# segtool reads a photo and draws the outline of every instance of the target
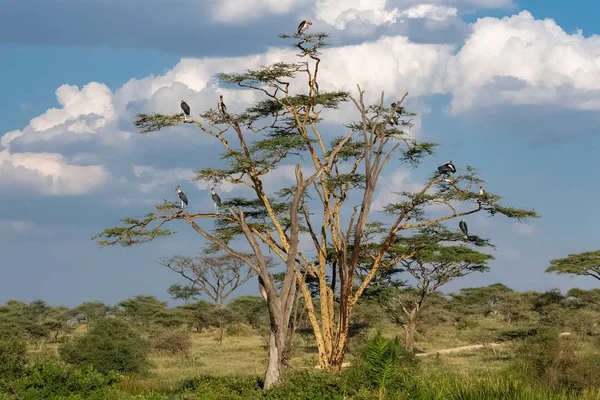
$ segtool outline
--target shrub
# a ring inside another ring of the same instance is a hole
[[[23,370],[21,376],[10,381],[6,381],[2,388],[4,393],[10,394],[20,399],[46,399],[74,395],[87,396],[91,394],[105,389],[119,381],[119,376],[114,373],[104,374],[100,373],[90,366],[81,368],[58,363],[41,363],[35,365],[29,366]]]
[[[67,362],[76,365],[90,365],[101,372],[117,371],[127,373],[145,372],[148,366],[147,358],[148,352],[148,344],[141,336],[124,322],[117,319],[103,318],[94,322],[91,326],[88,334],[77,337],[61,346],[59,352],[62,359]]]
[[[154,349],[160,352],[164,352],[174,354],[178,354],[187,355],[191,347],[191,340],[188,334],[180,331],[165,331],[155,338],[154,343]]]
[[[388,339],[382,336],[381,331],[378,331],[374,337],[367,343],[360,357],[353,361],[352,366],[349,370],[344,371],[345,379],[344,387],[346,391],[361,390],[359,389],[369,388],[377,391],[379,398],[383,398],[390,389],[400,387],[404,379],[404,375],[417,369],[419,363],[414,354],[405,350],[401,344],[399,337],[392,339]]]
[[[26,364],[26,357],[27,347],[25,343],[21,341],[9,339],[2,339],[0,342],[0,378],[7,377],[9,378],[16,375],[20,374]]]

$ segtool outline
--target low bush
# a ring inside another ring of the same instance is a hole
[[[149,365],[147,359],[149,348],[148,344],[136,331],[123,321],[113,318],[102,318],[94,322],[86,335],[76,337],[59,348],[61,359],[71,364],[81,366],[90,365],[100,372],[107,373],[111,371],[126,373],[141,373],[146,371]]]
[[[164,331],[154,339],[153,348],[159,352],[163,352],[173,354],[188,355],[192,344],[189,334],[179,331]]]
[[[120,376],[115,373],[103,374],[90,367],[80,368],[60,363],[40,363],[25,368],[18,377],[2,381],[1,392],[11,398],[38,400],[74,396],[80,396],[84,398],[98,392],[102,392],[120,380]]]
[[[26,362],[27,345],[22,341],[5,338],[0,340],[0,378],[10,378],[16,375],[19,375],[25,367]]]

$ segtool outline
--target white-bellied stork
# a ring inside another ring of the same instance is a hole
[[[221,113],[223,117],[227,116],[227,108],[223,100],[223,95],[220,95],[220,100],[218,104],[218,111]]]
[[[184,202],[186,206],[188,205],[188,201],[187,197],[182,191],[180,187],[180,185],[178,185],[176,189],[177,195],[178,197],[181,201],[182,202],[181,207],[183,210],[184,206]]]
[[[442,166],[438,167],[438,172],[441,174],[448,174],[457,172],[455,167],[452,163],[452,161],[445,162]]]
[[[214,203],[215,209],[215,213],[219,212],[218,211],[218,209],[221,205],[221,199],[218,194],[217,195],[215,191],[213,186],[210,191],[212,199]]]
[[[181,103],[181,109],[182,109],[184,113],[184,117],[186,121],[188,119],[186,118],[190,115],[190,111],[191,111],[189,106],[186,102],[182,100]]]
[[[486,193],[484,189],[483,190],[483,186],[480,186],[479,189],[479,196],[485,196]]]
[[[463,220],[462,219],[459,223],[459,227],[460,229],[467,238],[468,238],[468,228],[466,222]]]
[[[299,24],[298,29],[298,34],[302,34],[308,29],[311,24],[312,26],[312,22],[308,20],[304,20]]]

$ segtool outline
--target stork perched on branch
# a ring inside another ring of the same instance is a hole
[[[178,198],[182,201],[181,206],[182,210],[184,207],[184,202],[186,206],[188,205],[188,201],[187,197],[182,191],[180,187],[180,185],[178,185],[176,189],[177,194]]]
[[[312,22],[308,20],[304,20],[299,24],[298,29],[298,34],[302,34],[308,29],[311,24],[312,26]]]
[[[220,100],[218,104],[218,110],[221,114],[224,118],[225,117],[228,115],[227,110],[227,108],[223,100],[223,95],[220,95]]]
[[[444,174],[446,175],[457,172],[455,167],[452,163],[452,161],[449,161],[438,167],[438,171],[440,174]]]
[[[218,209],[221,205],[221,199],[218,194],[217,195],[215,191],[213,186],[210,191],[212,199],[214,203],[215,211],[215,213],[218,213]]]
[[[182,100],[181,103],[181,109],[183,110],[184,114],[184,119],[187,120],[187,117],[190,116],[190,111],[191,111],[189,106],[186,102]]]
[[[459,223],[459,227],[461,231],[462,231],[466,238],[467,237],[468,239],[468,228],[466,222],[463,220],[462,219]]]

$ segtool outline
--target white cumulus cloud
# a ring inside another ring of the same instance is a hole
[[[50,153],[18,153],[12,154],[7,150],[1,150],[0,155],[0,184],[19,187],[46,195],[78,195],[87,193],[97,189],[109,181],[111,174],[100,165],[84,166],[70,165],[62,155]]]
[[[517,15],[501,18],[482,18],[473,24],[473,32],[455,58],[450,62],[446,84],[448,90],[453,96],[451,107],[452,112],[461,113],[480,105],[490,106],[500,104],[559,104],[565,107],[581,109],[600,109],[600,36],[585,37],[581,31],[569,35],[552,19],[537,20],[526,10]]]

